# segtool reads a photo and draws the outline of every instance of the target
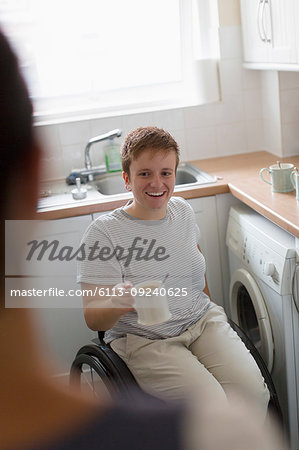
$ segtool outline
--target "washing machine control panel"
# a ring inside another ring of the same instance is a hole
[[[280,284],[281,280],[281,275],[280,277],[279,273],[276,268],[275,264],[274,264],[271,262],[265,262],[263,268],[263,272],[266,276],[271,277],[274,283],[279,284]]]
[[[261,240],[257,239],[254,235],[243,228],[236,222],[231,219],[227,234],[227,245],[236,255],[242,262],[248,271],[260,278],[268,285],[277,292],[282,295],[289,294],[291,290],[291,281],[289,273],[289,261],[271,249],[268,248]]]
[[[263,268],[264,274],[273,278],[275,274],[276,270],[275,265],[273,263],[269,262],[265,262]]]

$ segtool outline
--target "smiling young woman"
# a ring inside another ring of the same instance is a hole
[[[179,148],[172,136],[165,130],[155,127],[140,127],[127,135],[123,143],[121,152],[122,156],[123,176],[126,188],[133,192],[133,198],[126,205],[98,218],[87,230],[82,241],[90,248],[95,240],[113,249],[120,246],[128,249],[137,237],[143,242],[155,241],[157,245],[164,247],[168,258],[141,260],[136,253],[127,266],[121,258],[114,257],[105,263],[86,261],[80,261],[78,280],[85,288],[89,286],[126,288],[126,297],[85,298],[85,317],[88,325],[95,330],[106,330],[105,339],[125,362],[143,389],[148,392],[164,399],[179,400],[196,396],[212,400],[216,398],[219,403],[227,404],[237,391],[242,398],[252,398],[262,411],[262,416],[266,415],[269,393],[256,363],[234,331],[230,327],[223,309],[211,301],[205,278],[205,259],[199,249],[199,232],[192,208],[184,199],[172,196],[174,190],[176,170],[179,162]],[[182,294],[167,297],[171,316],[167,321],[148,326],[140,322],[134,306],[134,298],[127,287],[154,280],[161,280],[169,273],[165,287],[167,292],[175,291]]]

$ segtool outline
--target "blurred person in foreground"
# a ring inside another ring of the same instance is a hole
[[[277,450],[282,448],[282,441],[272,426],[270,431],[263,427],[257,411],[237,406],[224,407],[211,402],[207,405],[202,398],[191,405],[179,403],[171,405],[146,395],[132,392],[133,399],[129,400],[124,397],[111,401],[104,397],[96,402],[77,394],[64,390],[49,377],[49,363],[40,352],[39,337],[32,324],[32,314],[31,310],[5,308],[4,281],[2,276],[0,323],[0,397],[1,401],[0,420],[0,446],[1,450],[20,449],[52,449],[87,449],[144,450],[149,449],[174,450],[178,449],[235,450],[250,449]],[[2,184],[0,192],[1,224],[1,265],[4,273],[4,220],[28,220],[36,218],[40,151],[32,126],[32,106],[15,57],[6,39],[0,31],[0,169]]]

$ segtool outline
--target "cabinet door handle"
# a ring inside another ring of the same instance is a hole
[[[259,2],[257,14],[257,23],[258,33],[260,38],[262,42],[266,42],[265,31],[263,27],[263,11],[262,4],[264,7],[264,1],[266,0],[260,0]],[[263,36],[262,32],[263,30],[264,34]]]
[[[271,33],[269,37],[267,34],[265,18],[265,10],[266,4],[268,7],[269,15],[269,19],[270,25],[271,27],[271,13],[270,0],[263,0],[262,15],[262,21],[261,21],[265,39],[264,40],[265,42],[270,43],[271,41]]]
[[[269,21],[269,25],[270,27],[269,32],[269,36],[267,38],[267,42],[269,42],[269,44],[272,40],[272,21],[271,12],[272,14],[271,5],[271,0],[265,0],[265,4],[266,3],[268,7]]]

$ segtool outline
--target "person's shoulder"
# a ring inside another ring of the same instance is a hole
[[[103,213],[103,214],[96,218],[93,222],[93,226],[99,229],[103,229],[104,228],[110,224],[120,221],[122,219],[123,215],[121,211],[122,208],[118,208],[112,211]]]
[[[183,198],[181,197],[174,196],[170,198],[169,205],[170,209],[177,213],[186,214],[193,214],[193,210],[189,203]]]
[[[92,239],[100,234],[106,235],[107,234],[106,230],[109,229],[110,224],[114,221],[116,220],[115,213],[114,215],[115,211],[111,211],[111,212],[104,213],[102,214],[91,222],[86,229],[83,235],[83,241],[88,240],[86,239],[92,238]]]
[[[169,201],[169,204],[173,204],[174,206],[178,206],[189,205],[187,201],[183,198],[178,196],[172,196]]]

